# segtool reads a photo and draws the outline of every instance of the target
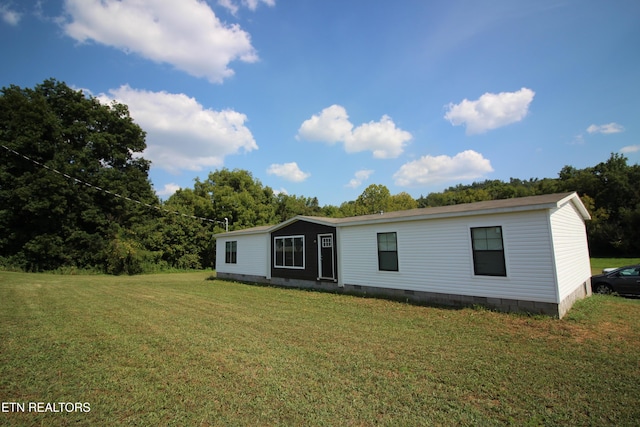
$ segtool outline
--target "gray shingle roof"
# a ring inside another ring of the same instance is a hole
[[[405,220],[430,219],[449,217],[536,210],[541,209],[551,209],[558,206],[565,201],[571,201],[581,213],[584,219],[589,219],[589,214],[575,192],[568,192],[526,197],[495,200],[436,207],[422,208],[342,218],[334,218],[311,216],[297,216],[277,225],[256,227],[222,234],[240,233],[247,234],[264,232],[281,228],[297,220],[303,220],[323,224],[341,226],[381,222],[391,222]]]

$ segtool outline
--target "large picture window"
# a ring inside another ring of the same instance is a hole
[[[230,264],[236,264],[237,262],[237,241],[228,241],[226,242],[225,243],[225,263]]]
[[[480,227],[471,229],[472,246],[473,250],[474,272],[476,275],[497,276],[506,276],[506,270],[502,232],[502,227],[498,226],[492,227]]]
[[[378,252],[379,270],[386,271],[398,271],[397,237],[395,232],[389,232],[387,233],[378,233],[377,236]]]
[[[304,269],[304,236],[288,236],[284,237],[274,237],[274,252],[275,262],[273,266],[281,268],[297,268]]]

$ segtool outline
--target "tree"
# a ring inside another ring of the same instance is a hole
[[[323,216],[323,212],[319,206],[319,203],[317,197],[305,197],[280,193],[275,198],[277,222],[283,222],[297,215],[316,216]]]
[[[175,193],[163,204],[163,208],[168,212],[153,223],[151,227],[140,234],[145,247],[150,251],[155,262],[160,268],[167,267],[182,269],[194,269],[214,266],[215,254],[214,227],[218,224],[212,221],[213,210],[209,199],[197,195],[193,189],[180,189]]]
[[[355,201],[355,211],[357,215],[365,215],[388,211],[391,196],[388,188],[384,185],[372,184],[371,183]]]
[[[0,258],[13,265],[29,270],[48,270],[63,266],[90,267],[104,266],[110,243],[116,239],[127,242],[126,230],[150,218],[148,208],[114,196],[96,187],[146,203],[158,203],[147,176],[150,162],[134,155],[146,149],[145,133],[130,117],[126,106],[121,104],[103,105],[94,98],[72,89],[65,84],[51,79],[29,90],[13,85],[0,90],[0,142],[5,148],[0,153]],[[29,161],[9,150],[28,156]]]
[[[269,187],[263,187],[262,183],[258,180],[248,171],[239,169],[231,170],[224,168],[210,173],[205,181],[196,180],[194,188],[195,195],[204,198],[209,201],[210,215],[203,215],[217,220],[228,219],[230,230],[234,230],[277,223],[273,190]]]
[[[390,196],[388,207],[388,211],[396,211],[414,209],[418,207],[416,200],[412,198],[412,196],[405,192],[402,192],[397,194]]]

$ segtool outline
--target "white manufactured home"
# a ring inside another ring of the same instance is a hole
[[[216,234],[216,269],[218,278],[389,297],[415,302],[455,306],[482,305],[504,311],[539,313],[562,317],[578,299],[590,295],[590,266],[585,223],[591,217],[576,193],[563,193],[394,212],[345,218],[298,216],[279,224]]]

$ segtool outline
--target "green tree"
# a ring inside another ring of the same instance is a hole
[[[355,211],[357,215],[365,215],[388,211],[391,197],[389,189],[385,185],[372,184],[371,183],[355,201]]]
[[[126,106],[119,104],[103,105],[97,100],[52,79],[45,81],[32,89],[15,86],[4,87],[0,92],[0,143],[6,148],[0,152],[0,256],[7,263],[29,270],[48,270],[63,266],[104,267],[111,242],[122,237],[122,231],[147,220],[149,208],[83,184],[89,183],[117,194],[147,203],[158,203],[147,176],[150,162],[134,155],[145,150],[145,133],[130,117]],[[30,160],[17,155],[9,149],[27,156]]]
[[[151,249],[158,255],[162,263],[174,268],[183,269],[187,268],[191,269],[204,267],[209,268],[214,267],[215,249],[214,230],[223,231],[223,224],[215,222],[213,207],[209,198],[204,195],[199,195],[192,189],[181,189],[171,196],[164,205],[166,209],[176,213],[163,216],[157,226],[154,241],[154,245]]]
[[[412,196],[405,192],[402,192],[397,194],[390,196],[388,206],[388,211],[396,211],[414,209],[418,207],[416,200]]]
[[[275,197],[277,221],[280,222],[285,221],[297,215],[316,216],[323,216],[323,212],[319,205],[317,197],[305,197],[280,193]]]
[[[209,174],[208,178],[203,181],[196,179],[194,191],[197,196],[207,199],[211,208],[209,217],[222,221],[225,217],[229,220],[229,231],[263,225],[273,224],[277,222],[275,196],[273,191],[270,187],[266,187],[248,171],[239,169],[231,170],[224,168]]]

